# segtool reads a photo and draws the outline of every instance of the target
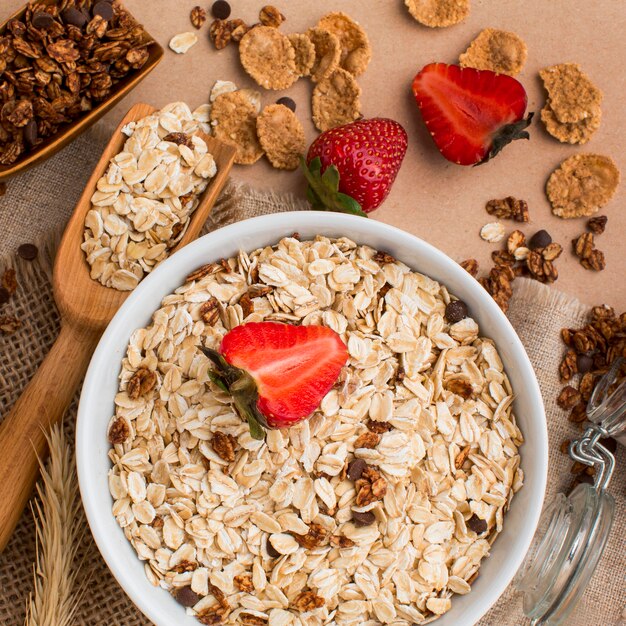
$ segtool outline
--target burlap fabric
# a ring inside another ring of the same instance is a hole
[[[565,413],[556,406],[555,399],[560,389],[557,370],[562,351],[559,335],[561,327],[580,325],[586,317],[586,310],[577,301],[535,282],[520,279],[509,315],[528,352],[540,382],[546,406],[551,449],[548,499],[571,484],[570,461],[557,450],[562,440],[574,436],[577,432],[567,421]],[[0,419],[5,415],[45,355],[58,333],[59,322],[52,295],[50,273],[55,244],[53,236],[49,235],[41,243],[38,261],[29,263],[10,255],[0,259],[0,272],[9,264],[17,269],[19,289],[5,310],[18,316],[25,326],[17,333],[7,337],[0,336]],[[72,195],[87,176],[100,151],[97,138],[88,134],[43,167],[23,175],[10,185],[10,195],[0,201],[0,231],[11,243],[11,248],[27,239],[30,231],[19,220],[28,220],[33,202],[44,203],[52,210],[68,214],[76,199]],[[610,489],[617,502],[615,526],[604,556],[579,608],[567,626],[610,626],[616,623],[626,602],[624,537],[626,533],[626,455],[621,448],[618,454],[618,468]],[[111,575],[87,531],[80,547],[78,558],[82,572],[78,580],[89,577],[87,590],[80,602],[76,624],[93,626],[137,626],[150,624],[131,603]],[[17,626],[23,623],[26,600],[31,589],[35,546],[34,526],[31,513],[26,510],[8,547],[0,557],[0,626]],[[292,198],[260,193],[230,184],[215,207],[207,231],[255,215],[300,208],[301,204]],[[521,611],[521,600],[510,587],[494,608],[479,622],[480,626],[519,626],[528,624]],[[77,397],[64,420],[68,435],[73,435]],[[71,185],[59,181],[59,177],[72,179]],[[75,524],[86,525],[82,514]]]

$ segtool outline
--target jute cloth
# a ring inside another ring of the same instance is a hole
[[[551,288],[523,279],[518,281],[509,316],[528,352],[540,383],[546,407],[550,440],[550,469],[547,500],[559,491],[568,489],[573,478],[569,472],[571,462],[558,449],[562,441],[578,434],[554,401],[560,389],[557,371],[563,349],[559,336],[561,327],[581,325],[588,313],[580,303]],[[0,258],[0,273],[7,265],[17,269],[19,289],[2,313],[16,315],[25,324],[18,333],[0,338],[0,420],[6,414],[46,354],[60,329],[52,294],[50,276],[56,237],[48,236],[40,245],[40,256],[31,264],[11,255]],[[46,203],[48,210],[68,214],[75,201],[73,194],[86,178],[100,149],[98,136],[87,134],[43,167],[12,181],[9,196],[0,201],[0,232],[11,240],[13,227],[20,233],[27,232],[18,220],[28,219],[30,205]],[[582,602],[567,626],[611,626],[616,623],[626,602],[626,553],[624,541],[626,534],[626,455],[621,448],[618,453],[618,469],[609,490],[616,499],[616,519],[608,546]],[[88,589],[80,601],[76,624],[93,626],[147,626],[151,623],[140,614],[116,583],[87,531],[81,544],[77,561],[81,570],[80,579],[89,578]],[[26,600],[31,589],[35,551],[34,525],[30,511],[25,511],[8,547],[0,557],[0,626],[23,625]],[[230,184],[222,195],[206,228],[211,230],[235,221],[262,214],[301,208],[302,204],[292,198],[260,193]],[[528,624],[521,609],[521,599],[510,587],[492,610],[479,622],[480,626],[522,626]],[[72,438],[78,394],[65,418],[66,431]],[[82,514],[75,524],[86,525]],[[15,245],[24,241],[14,238]]]

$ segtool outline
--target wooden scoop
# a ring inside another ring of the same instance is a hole
[[[0,552],[4,549],[31,494],[38,472],[38,460],[47,454],[46,434],[52,425],[59,421],[68,407],[85,373],[93,352],[106,326],[130,293],[107,288],[90,278],[89,268],[81,247],[85,226],[85,217],[91,207],[90,200],[99,179],[105,172],[111,158],[120,152],[127,137],[120,130],[129,122],[138,120],[154,112],[155,108],[145,104],[137,104],[131,108],[114,133],[92,174],[67,226],[56,256],[53,278],[54,297],[61,317],[60,334],[37,372],[0,426]],[[186,232],[172,252],[180,248],[196,238],[226,181],[234,160],[235,149],[206,135],[198,133],[205,141],[217,164],[217,173],[201,196],[200,203],[192,215]]]

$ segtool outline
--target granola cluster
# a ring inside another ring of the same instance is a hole
[[[427,623],[450,609],[453,594],[466,594],[502,525],[505,512],[523,479],[518,448],[524,440],[512,412],[513,392],[493,342],[482,337],[465,304],[453,298],[442,285],[387,255],[344,238],[301,241],[294,235],[270,246],[198,268],[175,293],[165,297],[150,325],[133,332],[123,364],[109,434],[111,440],[109,486],[114,500],[113,513],[144,565],[149,581],[166,589],[202,623],[269,625],[387,623],[403,626]],[[232,406],[232,399],[210,380],[209,363],[198,346],[217,347],[226,332],[238,324],[265,320],[296,324],[324,324],[340,334],[350,355],[337,383],[310,418],[286,430],[268,430],[265,441],[255,440]]]
[[[119,81],[145,64],[148,59],[151,40],[143,29],[117,0],[113,3],[102,0],[60,0],[54,3],[29,2],[23,18],[11,20],[0,37],[0,165],[11,165],[22,155],[56,133],[63,126],[79,118],[100,102],[106,99]]]

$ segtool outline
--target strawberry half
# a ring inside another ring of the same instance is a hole
[[[522,85],[512,77],[485,70],[479,70],[440,63],[434,63],[425,66],[416,76],[412,85],[412,90],[425,123],[438,148],[447,160],[463,165],[476,165],[492,159],[505,145],[516,139],[529,139],[529,134],[525,129],[531,124],[533,112],[524,119],[527,102],[527,95]]]
[[[407,150],[408,141],[406,132],[402,126],[393,120],[384,118],[361,120],[325,131],[310,146],[306,160],[302,165],[308,184],[307,196],[314,209],[338,211],[362,215],[379,207],[386,198],[397,175]]]
[[[334,385],[348,357],[347,348],[337,333],[329,328],[321,326],[296,326],[272,322],[252,322],[234,328],[223,337],[219,352],[206,348],[200,348],[216,367],[210,374],[213,381],[233,396],[235,405],[242,418],[248,421],[253,438],[264,439],[264,433],[261,425],[271,428],[285,428],[305,419],[318,407],[321,401]]]

